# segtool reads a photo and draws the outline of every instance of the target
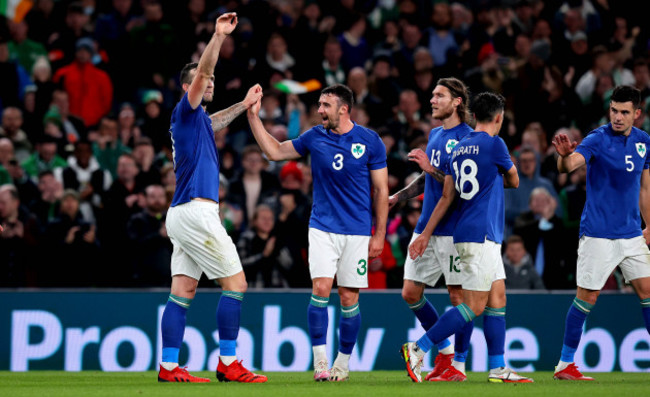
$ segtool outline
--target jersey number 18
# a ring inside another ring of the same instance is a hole
[[[476,178],[478,171],[478,167],[474,160],[466,159],[461,164],[459,169],[456,160],[452,164],[456,175],[455,186],[456,190],[460,193],[460,197],[466,200],[470,200],[479,192],[479,184]],[[463,189],[466,183],[470,183],[472,189],[468,192],[464,192]],[[469,172],[465,171],[469,168]]]

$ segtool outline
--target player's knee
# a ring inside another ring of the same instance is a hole
[[[457,306],[463,303],[462,291],[450,291],[450,295],[449,296],[452,306]]]
[[[410,305],[417,303],[421,298],[422,297],[421,293],[410,288],[404,287],[402,290],[402,297],[405,302]]]

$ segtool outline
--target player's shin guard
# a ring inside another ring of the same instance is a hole
[[[455,335],[455,355],[454,360],[460,362],[465,362],[466,357],[470,346],[471,336],[473,331],[474,325],[473,320],[465,324],[460,331],[457,331]]]
[[[326,339],[328,323],[328,313],[327,308],[329,300],[329,297],[320,297],[312,294],[310,302],[308,306],[308,325],[312,346],[326,345]]]
[[[225,356],[232,357],[236,356],[236,342],[240,325],[241,306],[244,294],[239,292],[229,291],[223,291],[217,309],[217,315],[220,349],[220,356]]]
[[[179,351],[182,343],[186,321],[186,312],[190,305],[192,300],[188,298],[183,298],[170,294],[162,316],[161,324],[162,342],[162,362],[167,363],[178,363]]]
[[[358,302],[353,305],[346,307],[342,306],[341,309],[340,332],[339,339],[339,351],[344,354],[350,355],[357,340],[361,324],[361,317]]]
[[[574,362],[574,356],[580,341],[585,320],[590,311],[593,307],[593,305],[587,302],[581,300],[576,297],[573,302],[567,314],[566,321],[564,339],[561,357],[561,361],[569,363]]]
[[[650,334],[650,298],[648,298],[641,301],[642,311],[645,324],[647,330]]]
[[[505,320],[506,308],[496,308],[486,307],[484,313],[484,330],[488,353],[488,369],[491,370],[496,368],[505,367],[504,352],[505,344],[506,322]]]
[[[428,346],[427,340],[435,344],[439,343],[464,327],[467,322],[470,322],[474,319],[475,315],[467,305],[463,303],[444,313],[436,324],[430,329],[426,333],[417,343],[420,348],[425,352],[428,352],[431,346]]]

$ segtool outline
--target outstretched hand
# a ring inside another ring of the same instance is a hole
[[[251,108],[254,104],[260,100],[262,99],[263,93],[262,87],[258,84],[256,84],[250,88],[247,93],[243,101],[243,102],[247,109]]]
[[[219,35],[227,35],[233,32],[238,23],[237,15],[234,11],[230,13],[226,13],[222,15],[216,20],[215,29],[215,33]]]
[[[560,134],[556,135],[551,142],[560,156],[565,157],[569,155],[574,152],[577,146],[577,142],[571,142],[566,134]]]

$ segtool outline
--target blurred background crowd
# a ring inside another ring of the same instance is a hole
[[[386,145],[391,194],[405,186],[421,171],[404,156],[413,148],[426,148],[428,132],[441,124],[431,118],[430,96],[438,78],[454,76],[464,81],[473,94],[488,90],[503,94],[508,101],[502,133],[520,173],[520,189],[506,191],[506,228],[503,251],[509,289],[574,289],[579,221],[585,198],[586,169],[559,176],[551,138],[562,131],[578,142],[592,129],[607,122],[608,98],[616,84],[630,84],[640,89],[644,98],[650,96],[649,31],[643,28],[639,4],[631,0],[212,0],[165,1],[153,0],[36,0],[24,19],[17,21],[0,16],[0,219],[5,231],[0,236],[0,287],[145,287],[170,285],[171,244],[165,230],[165,215],[175,187],[169,132],[170,113],[180,96],[178,73],[184,64],[198,60],[214,29],[215,18],[223,12],[237,11],[240,26],[224,41],[215,73],[215,100],[207,108],[212,113],[242,100],[248,88],[258,82],[265,89],[260,115],[267,129],[279,140],[292,139],[321,121],[317,111],[318,91],[299,95],[286,94],[273,88],[278,81],[318,79],[323,86],[344,82],[355,92],[352,120],[376,130]],[[215,135],[221,163],[220,208],[224,225],[237,245],[250,287],[273,288],[310,287],[307,259],[307,233],[311,202],[311,176],[308,161],[277,163],[267,161],[252,138],[244,115]],[[370,288],[400,288],[407,246],[422,207],[422,196],[391,209],[384,254],[370,262]],[[626,289],[620,274],[613,273],[604,289]],[[650,117],[646,101],[636,126],[649,131]],[[215,286],[204,279],[199,286]]]

